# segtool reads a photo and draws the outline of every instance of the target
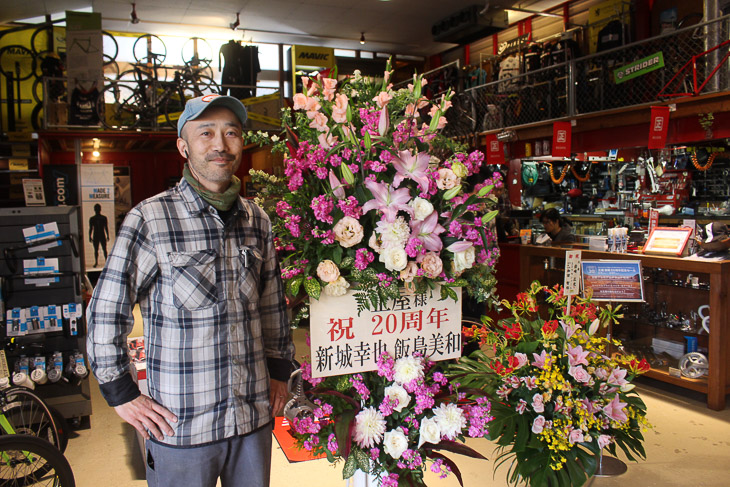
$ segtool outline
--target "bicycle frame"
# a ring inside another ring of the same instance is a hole
[[[689,60],[670,80],[660,91],[657,96],[658,98],[663,97],[667,98],[672,97],[697,96],[727,60],[730,56],[730,52],[726,53],[710,73],[702,84],[698,86],[697,73],[697,60],[721,48],[730,43],[729,39],[712,48],[701,53],[693,56]],[[692,69],[693,92],[669,93],[663,93],[690,65]]]

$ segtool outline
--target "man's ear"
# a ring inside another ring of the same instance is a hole
[[[183,139],[182,138],[178,138],[176,144],[179,152],[184,158],[188,159],[189,155],[187,146],[187,142]]]

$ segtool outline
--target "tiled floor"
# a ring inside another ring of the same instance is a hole
[[[628,471],[620,476],[594,479],[590,485],[594,487],[640,486],[695,487],[722,487],[730,485],[730,408],[719,412],[707,410],[702,396],[678,389],[667,390],[662,383],[641,383],[639,389],[648,407],[650,421],[654,427],[645,434],[647,459],[638,463],[628,463]],[[122,421],[100,396],[97,385],[93,382],[91,428],[76,432],[78,436],[70,440],[66,455],[72,465],[79,487],[145,487],[143,464],[133,429]],[[300,463],[290,464],[274,441],[272,461],[272,487],[344,487],[346,483],[341,478],[341,465],[332,466],[325,459]],[[493,474],[493,463],[453,455],[454,459],[461,470],[465,487],[505,486],[506,469],[502,469]],[[485,440],[473,440],[468,444],[492,460],[494,444]],[[432,487],[455,487],[460,484],[453,476],[444,480],[427,475],[427,484]],[[300,353],[306,353],[302,332],[296,332],[295,339]]]

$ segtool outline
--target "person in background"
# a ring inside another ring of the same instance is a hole
[[[271,224],[263,210],[239,196],[241,182],[234,174],[240,165],[243,150],[242,129],[248,115],[242,103],[230,96],[209,95],[189,100],[179,120],[177,149],[187,160],[181,181],[173,188],[138,204],[126,217],[87,310],[89,362],[107,402],[146,439],[147,483],[151,486],[214,487],[220,478],[222,486],[269,486],[270,477],[272,418],[285,404],[294,351],[288,323],[282,281],[273,243]],[[133,304],[139,303],[143,320],[149,396],[143,395],[130,375],[126,339],[133,327]]]
[[[568,220],[565,217],[561,216],[557,209],[551,208],[541,214],[540,220],[545,229],[546,233],[550,236],[553,244],[571,243],[575,242],[575,236],[572,232],[572,226]]]

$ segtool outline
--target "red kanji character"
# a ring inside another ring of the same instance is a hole
[[[418,331],[422,331],[422,310],[416,311],[404,311],[402,314],[402,319],[401,332],[410,329],[414,329]]]
[[[338,340],[342,338],[343,336],[347,339],[353,339],[354,335],[352,331],[353,322],[352,324],[353,317],[343,319],[337,319],[331,318],[330,321],[331,327],[328,332],[330,336],[330,340],[333,342]]]
[[[449,321],[446,315],[447,308],[439,309],[432,308],[430,311],[428,316],[429,324],[436,324],[436,328],[439,329],[442,322],[444,323]]]

